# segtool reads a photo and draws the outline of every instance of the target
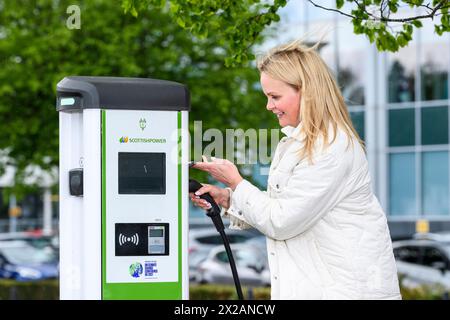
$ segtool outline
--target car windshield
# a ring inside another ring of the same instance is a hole
[[[25,242],[17,242],[15,241],[9,244],[0,246],[0,250],[7,260],[11,263],[15,264],[34,265],[50,263],[56,263],[56,257],[52,250],[40,249],[31,246]]]
[[[259,262],[260,264],[263,260],[264,262],[264,257],[259,254],[258,253],[258,252],[253,249],[242,248],[237,250],[235,249],[231,250],[233,251],[234,258],[238,266],[244,266],[246,267],[254,265]],[[221,251],[217,253],[216,258],[220,261],[224,263],[229,263],[228,255],[227,255],[226,251]]]
[[[446,254],[449,259],[450,259],[450,243],[445,243],[442,247],[445,251]]]

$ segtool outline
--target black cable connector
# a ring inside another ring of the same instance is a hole
[[[230,246],[228,238],[225,232],[225,229],[220,214],[220,208],[209,193],[201,194],[200,198],[205,200],[211,204],[211,208],[207,210],[206,215],[210,217],[217,230],[220,234],[229,260],[236,289],[239,300],[244,300],[243,297],[242,290],[233,255]],[[189,192],[194,193],[203,186],[197,181],[189,178]]]

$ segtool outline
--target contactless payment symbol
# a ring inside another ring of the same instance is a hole
[[[129,272],[132,277],[136,278],[140,277],[140,276],[143,272],[143,267],[141,263],[137,262],[135,262],[129,266]]]
[[[125,236],[121,233],[120,232],[119,238],[119,242],[120,246],[122,246],[127,243],[129,242],[137,246],[139,243],[139,236],[137,233],[130,237]]]

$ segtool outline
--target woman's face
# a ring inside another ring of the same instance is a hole
[[[300,91],[293,88],[293,87],[282,81],[271,78],[266,73],[262,72],[261,75],[260,80],[264,94],[267,96],[268,100],[266,108],[277,116],[279,123],[281,127],[290,126],[296,127],[299,123],[300,95]]]

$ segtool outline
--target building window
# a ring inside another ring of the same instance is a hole
[[[365,140],[365,136],[364,132],[365,128],[364,123],[364,111],[360,111],[356,112],[355,111],[351,111],[350,114],[351,119],[354,127],[357,132],[362,140]]]
[[[450,57],[450,46],[445,41],[445,35],[439,37],[434,31],[434,27],[433,23],[424,23],[424,27],[420,29],[421,34],[420,53],[420,76],[421,100],[427,101],[432,100],[437,100],[448,99],[448,72]]]
[[[448,144],[448,107],[429,107],[421,109],[421,123],[422,127],[421,136],[422,145],[444,144]]]
[[[416,61],[415,46],[410,45],[410,46],[401,49],[396,53],[390,55],[387,78],[388,80],[388,102],[393,103],[408,102],[415,101],[415,83]]]
[[[364,70],[364,52],[356,50],[350,50],[346,51],[343,51],[339,53],[337,80],[341,89],[342,94],[348,106],[361,106],[365,104],[364,80],[362,70]]]
[[[389,146],[410,146],[415,144],[415,117],[413,108],[406,109],[401,109],[389,110]]]
[[[428,216],[435,215],[449,215],[449,157],[447,151],[440,151],[438,152],[424,152],[422,160],[422,200],[423,214]]]
[[[416,184],[415,163],[415,153],[395,153],[389,155],[389,211],[391,216],[407,216],[416,215],[416,193],[415,188]]]
[[[394,153],[389,156],[389,211],[392,216],[407,216],[416,215],[416,176],[415,172],[416,168],[414,156],[414,153]]]
[[[440,69],[429,60],[427,63],[421,66],[421,90],[422,100],[431,100],[448,99],[448,81],[447,72]]]

